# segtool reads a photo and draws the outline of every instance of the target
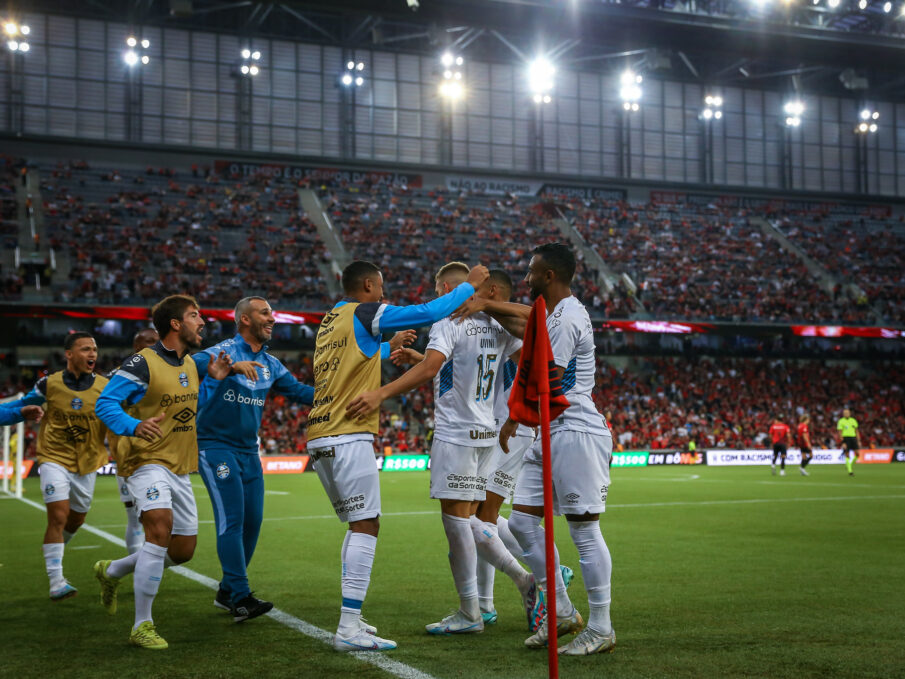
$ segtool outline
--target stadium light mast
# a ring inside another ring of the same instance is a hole
[[[354,55],[344,50],[343,56],[344,70],[338,75],[337,86],[340,91],[340,144],[342,156],[346,158],[354,158],[357,153],[356,144],[357,133],[356,128],[355,112],[357,104],[358,91],[364,87],[366,82],[365,76],[366,68],[364,61],[356,59]]]
[[[529,132],[529,160],[532,171],[544,171],[544,107],[552,102],[552,91],[554,87],[556,68],[545,56],[539,56],[528,64],[527,73],[528,87],[533,103]]]
[[[797,136],[800,142],[800,135],[796,134],[800,128],[803,116],[806,109],[804,104],[797,96],[787,100],[783,106],[783,132],[780,145],[780,164],[782,169],[781,180],[781,189],[794,189],[794,179],[793,144]]]
[[[261,51],[253,47],[249,42],[240,48],[232,74],[236,81],[237,92],[236,101],[237,148],[246,150],[252,148],[253,142],[253,90],[254,82],[261,71],[261,63],[262,55]]]
[[[876,146],[876,138],[879,127],[880,112],[869,105],[861,105],[858,120],[854,128],[855,141],[856,189],[857,193],[870,193],[870,173],[869,168],[870,146]]]
[[[721,95],[713,93],[707,93],[704,98],[702,110],[698,117],[701,124],[700,145],[700,182],[705,183],[714,183],[713,147],[713,127],[722,120],[723,114],[722,110],[723,100]]]
[[[619,165],[620,175],[626,177],[631,177],[632,172],[631,131],[632,116],[640,111],[640,103],[643,93],[642,88],[643,76],[628,68],[619,75],[619,95],[622,105],[618,110],[620,118],[620,124],[618,128]]]
[[[465,87],[463,70],[464,64],[464,58],[448,50],[442,53],[439,58],[439,71],[440,79],[438,90],[441,105],[439,154],[441,164],[448,165],[452,163],[453,155],[452,139],[453,135],[453,117],[456,105],[465,95]]]
[[[143,90],[142,83],[144,67],[150,65],[150,57],[149,52],[151,44],[149,39],[136,37],[135,33],[131,33],[125,39],[125,49],[122,54],[122,58],[125,68],[127,93],[126,100],[126,138],[131,141],[141,141],[143,134]]]
[[[24,87],[25,56],[30,50],[28,39],[32,29],[27,25],[18,23],[11,19],[2,20],[4,37],[6,41],[6,46],[9,57],[10,76],[8,80],[8,96],[9,126],[10,130],[18,134],[24,133]]]

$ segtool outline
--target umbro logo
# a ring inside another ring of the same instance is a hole
[[[190,409],[186,407],[181,410],[173,416],[176,420],[183,424],[185,424],[190,421],[195,417],[195,412]]]
[[[580,499],[579,495],[575,493],[570,493],[565,496],[566,501],[570,504],[577,504]]]
[[[87,439],[88,429],[76,425],[72,425],[62,430],[66,435],[67,442],[72,443],[84,443]]]

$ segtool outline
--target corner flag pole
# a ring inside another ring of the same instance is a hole
[[[542,469],[544,508],[546,571],[546,608],[548,635],[548,675],[550,679],[558,679],[558,658],[556,600],[556,573],[553,510],[552,475],[550,432],[549,379],[547,381],[547,389],[539,399],[539,407],[542,443]]]

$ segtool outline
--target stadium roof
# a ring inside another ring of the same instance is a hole
[[[637,69],[715,86],[732,85],[778,88],[795,88],[818,93],[889,99],[905,96],[905,78],[898,66],[905,62],[905,5],[902,0],[891,3],[887,13],[885,0],[865,0],[865,9],[859,9],[859,0],[841,0],[834,10],[825,4],[831,0],[742,0],[443,0],[324,0],[271,2],[250,0],[85,0],[73,11],[74,3],[57,0],[36,0],[28,4],[33,10],[117,20],[132,24],[168,25],[251,35],[264,35],[348,46],[430,54],[452,46],[474,58],[498,61],[526,60],[540,53],[554,56],[560,65],[586,70],[618,68],[627,63]]]

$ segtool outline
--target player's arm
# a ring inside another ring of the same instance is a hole
[[[264,365],[256,361],[247,361],[233,362],[230,356],[230,371],[227,375],[234,374],[238,374],[243,376],[252,381],[256,381],[257,377],[256,368]],[[209,368],[216,354],[219,345],[210,349],[198,352],[191,356],[195,364],[200,378],[209,372]]]
[[[31,390],[23,397],[0,405],[0,426],[12,425],[25,420],[40,421],[45,411],[40,407],[46,402],[46,392],[47,376],[38,380]]]
[[[301,404],[310,406],[313,405],[314,395],[314,388],[298,381],[293,374],[280,363],[282,371],[278,377],[273,382],[272,389],[278,393],[285,396],[290,400]]]
[[[451,319],[460,321],[482,311],[486,313],[496,320],[512,335],[517,338],[523,337],[531,309],[531,306],[510,302],[501,302],[473,297],[452,313]]]
[[[199,409],[205,405],[214,395],[221,381],[233,373],[232,370],[233,365],[231,357],[222,349],[215,360],[211,360],[207,362],[207,372],[199,386],[199,398],[198,396]]]
[[[424,359],[397,379],[375,390],[362,393],[347,406],[347,415],[348,419],[363,418],[378,408],[382,401],[409,391],[433,379],[446,361],[446,357],[441,352],[428,348]]]
[[[150,373],[146,360],[139,354],[135,354],[126,360],[122,366],[104,388],[95,403],[95,413],[107,428],[115,434],[121,436],[136,436],[150,441],[161,436],[162,432],[158,426],[164,417],[163,412],[156,416],[140,421],[126,413],[122,404],[126,403],[132,405],[141,401],[147,391]]]

